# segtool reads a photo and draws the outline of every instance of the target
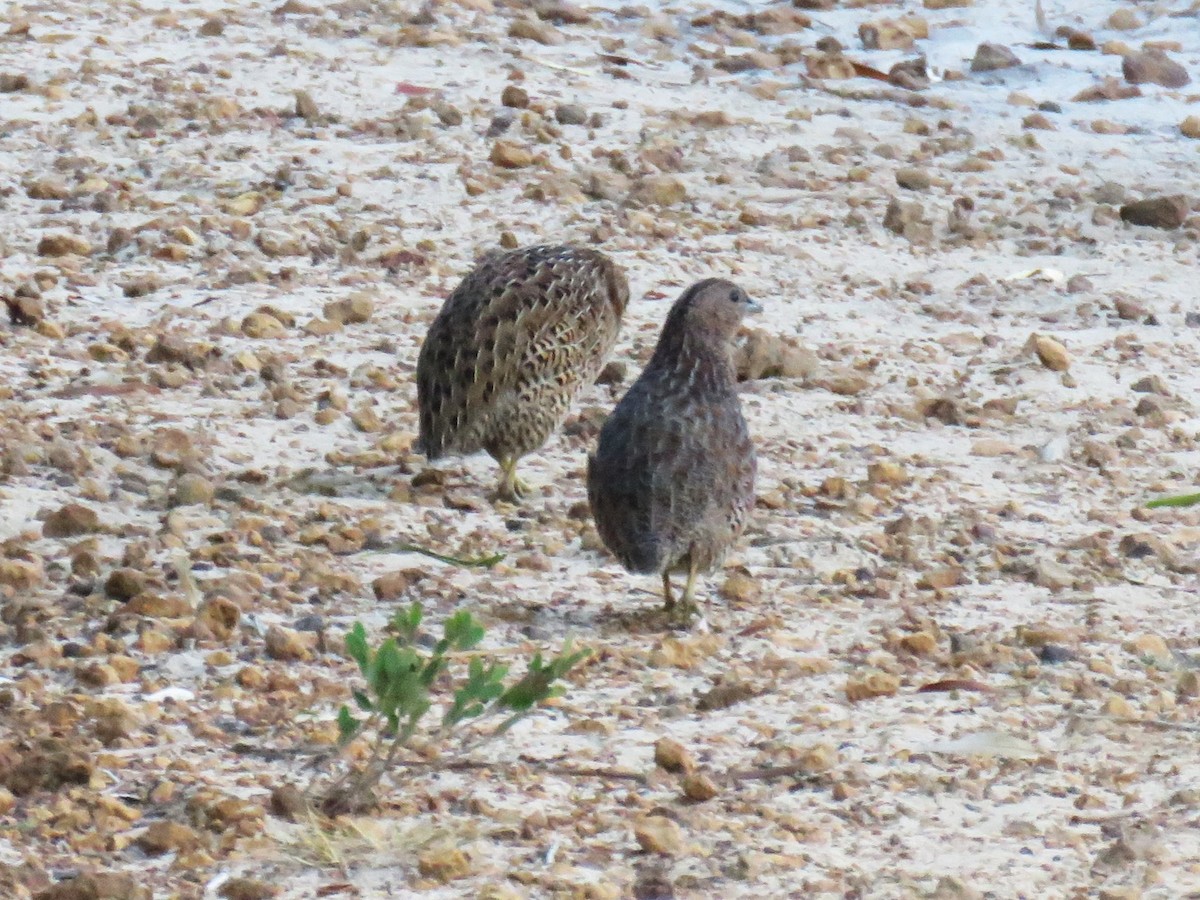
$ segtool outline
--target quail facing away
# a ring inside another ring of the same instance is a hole
[[[487,451],[502,467],[498,496],[514,500],[529,490],[515,472],[519,458],[541,447],[561,423],[578,391],[593,381],[615,343],[630,293],[623,269],[597,250],[568,246],[535,246],[489,254],[469,273],[447,299],[424,339],[418,361],[419,447],[431,461],[446,455]]]
[[[683,570],[687,575],[682,602],[684,616],[693,609],[696,575],[715,570],[744,528],[753,505],[756,459],[737,393],[732,343],[744,314],[762,309],[729,280],[707,279],[687,288],[671,309],[650,362],[602,428],[596,453],[588,459],[588,496],[599,537],[623,565],[632,572],[661,574],[666,610],[675,609],[670,573]]]

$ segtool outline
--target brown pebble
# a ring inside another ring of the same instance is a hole
[[[59,257],[71,255],[88,256],[92,251],[92,245],[85,238],[72,234],[47,234],[40,239],[37,248],[38,255],[49,257]]]
[[[970,66],[971,72],[988,72],[1020,65],[1021,61],[1008,47],[998,44],[985,42],[979,45]]]
[[[678,823],[664,816],[658,815],[651,815],[638,820],[634,826],[634,837],[641,849],[647,853],[669,856],[680,856],[687,849],[683,832]]]
[[[1190,211],[1190,205],[1186,198],[1180,195],[1173,195],[1148,198],[1121,206],[1120,211],[1120,218],[1129,224],[1153,227],[1161,229],[1174,229],[1180,227],[1186,219]]]
[[[501,94],[501,102],[503,106],[511,108],[524,109],[529,106],[529,95],[524,89],[517,85],[513,84],[509,84],[503,90]]]
[[[224,883],[219,890],[219,896],[225,900],[268,900],[279,895],[282,889],[279,885],[274,884],[258,879],[243,877],[235,877]]]
[[[718,785],[705,773],[693,772],[686,775],[683,779],[681,784],[685,798],[697,802],[705,802],[717,796],[720,792]]]
[[[1181,88],[1190,83],[1191,79],[1186,69],[1160,49],[1147,49],[1125,56],[1122,61],[1122,71],[1126,81],[1132,84],[1154,83],[1169,88]]]
[[[44,537],[51,538],[73,537],[100,531],[99,515],[93,510],[78,503],[69,503],[54,512],[44,520],[42,529]]]
[[[695,767],[695,760],[687,749],[680,743],[670,738],[664,737],[657,741],[654,748],[655,764],[669,772],[691,772]]]
[[[169,821],[160,821],[152,824],[138,838],[136,842],[146,853],[153,856],[175,851],[184,851],[194,849],[200,845],[200,836],[193,828],[181,823]]]

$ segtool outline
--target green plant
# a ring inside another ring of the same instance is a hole
[[[1145,505],[1149,508],[1176,507],[1188,507],[1193,505],[1200,504],[1200,493],[1174,496],[1160,498],[1150,501]]]
[[[509,665],[485,659],[482,654],[471,653],[485,636],[485,629],[466,611],[458,611],[444,622],[442,637],[426,649],[421,642],[422,606],[415,602],[407,609],[398,611],[390,624],[393,635],[372,648],[363,624],[356,622],[346,637],[346,649],[365,679],[365,688],[351,692],[357,713],[348,706],[341,707],[337,721],[342,746],[361,735],[371,744],[366,764],[350,767],[326,789],[321,805],[328,813],[352,811],[373,807],[379,781],[400,762],[400,756],[422,730],[422,723],[441,697],[443,707],[440,718],[421,735],[430,743],[444,742],[454,733],[464,735],[457,749],[460,755],[504,733],[546,701],[565,692],[559,681],[591,654],[589,649],[573,650],[569,639],[560,653],[547,659],[539,652],[531,658],[522,677],[509,679]],[[501,719],[492,729],[471,729],[465,734],[461,726],[495,717]]]

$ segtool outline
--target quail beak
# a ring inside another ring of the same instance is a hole
[[[763,307],[755,301],[749,300],[747,307],[747,312],[754,314],[763,313]]]

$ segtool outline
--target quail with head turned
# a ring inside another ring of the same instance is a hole
[[[466,455],[483,449],[499,463],[502,473],[498,495],[513,500],[529,491],[515,471],[520,458],[540,448],[561,423],[579,391],[594,380],[615,343],[630,291],[622,269],[598,250],[568,246],[535,246],[489,254],[468,274],[448,298],[427,333],[418,358],[417,375],[419,418],[418,448],[432,461],[449,454]]]
[[[588,463],[588,498],[598,532],[607,548],[633,573],[660,573],[666,610],[676,607],[670,578],[674,571],[686,573],[681,612],[692,612],[697,575],[715,570],[743,531],[754,502],[756,457],[738,397],[732,345],[744,314],[761,310],[739,287],[723,279],[708,279],[691,286],[679,297],[669,313],[651,360],[602,428],[597,450]]]

